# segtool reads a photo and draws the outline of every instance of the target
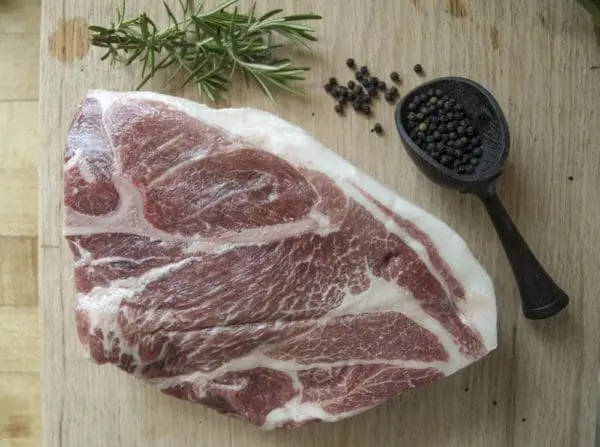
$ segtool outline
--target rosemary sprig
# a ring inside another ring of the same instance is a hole
[[[316,41],[315,29],[300,22],[322,18],[316,14],[282,15],[283,10],[277,9],[256,17],[254,5],[247,13],[239,12],[237,6],[231,11],[226,11],[239,0],[229,0],[214,9],[205,11],[204,4],[194,8],[187,0],[179,0],[182,15],[178,19],[171,8],[163,2],[169,21],[165,29],[160,29],[146,13],[130,18],[125,18],[125,4],[117,13],[117,20],[108,27],[93,25],[89,27],[91,45],[107,49],[102,59],[129,65],[136,61],[142,62],[140,89],[159,71],[174,67],[174,72],[168,82],[172,81],[180,72],[187,76],[184,85],[190,82],[196,83],[201,93],[212,100],[217,100],[230,88],[233,76],[240,72],[247,81],[253,79],[272,100],[271,88],[276,87],[295,94],[303,92],[289,84],[293,81],[303,80],[308,67],[295,66],[290,59],[275,57],[274,50],[284,45],[276,43],[274,38],[278,36],[289,43],[302,45],[308,47],[307,41]]]

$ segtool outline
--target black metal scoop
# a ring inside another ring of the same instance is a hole
[[[556,284],[540,264],[518,231],[501,202],[496,192],[495,184],[503,169],[503,165],[508,155],[510,143],[508,124],[500,106],[492,95],[482,86],[470,80],[457,77],[445,77],[426,82],[408,93],[403,97],[396,108],[395,121],[404,146],[412,159],[428,178],[439,185],[457,189],[461,192],[474,194],[482,200],[491,218],[511,264],[521,296],[523,313],[527,319],[543,319],[553,316],[565,308],[569,302],[568,296]],[[442,93],[462,104],[465,112],[480,135],[483,152],[480,163],[471,174],[460,174],[437,161],[426,151],[421,148],[411,139],[408,129],[408,105],[416,95],[424,94],[431,89],[439,89]]]

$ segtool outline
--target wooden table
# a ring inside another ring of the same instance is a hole
[[[192,404],[177,401],[110,367],[96,367],[83,358],[76,339],[73,313],[74,297],[69,253],[61,236],[61,172],[65,133],[79,102],[88,88],[131,89],[136,85],[136,72],[101,63],[97,50],[86,51],[85,21],[106,24],[115,17],[114,8],[122,2],[83,2],[72,0],[47,0],[43,6],[42,39],[50,38],[50,45],[42,48],[41,96],[42,155],[40,169],[40,295],[42,307],[45,441],[49,447],[144,446],[359,446],[588,447],[594,444],[600,323],[600,282],[597,278],[600,213],[600,113],[600,71],[589,68],[600,63],[600,43],[587,14],[574,0],[544,0],[491,2],[487,0],[424,0],[260,1],[260,9],[277,6],[298,12],[312,10],[324,15],[314,55],[304,57],[314,69],[305,85],[311,95],[304,100],[282,96],[272,104],[256,88],[235,90],[228,105],[250,105],[271,111],[311,131],[318,139],[367,172],[450,224],[461,234],[495,280],[499,309],[499,348],[486,359],[452,377],[399,397],[372,411],[338,424],[316,424],[297,431],[262,432]],[[392,108],[381,102],[374,110],[387,132],[382,139],[369,132],[374,122],[351,114],[342,120],[334,114],[332,101],[322,92],[322,84],[331,74],[346,80],[350,75],[343,62],[349,55],[383,76],[395,69],[404,77],[403,91],[422,80],[410,71],[414,63],[422,63],[428,78],[449,74],[468,76],[489,86],[504,109],[512,129],[512,151],[499,191],[520,229],[544,265],[571,296],[570,310],[557,318],[539,322],[525,321],[520,312],[517,291],[506,259],[484,210],[474,199],[432,185],[418,172],[402,149],[392,123]],[[127,10],[159,14],[158,2],[130,1]],[[193,89],[180,92],[166,88],[158,81],[147,88],[196,98]]]
[[[40,360],[37,288],[37,172],[39,143],[37,130],[40,0],[2,0],[0,6],[0,360],[0,447],[39,447],[41,442],[41,401]]]

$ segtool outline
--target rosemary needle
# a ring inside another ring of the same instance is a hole
[[[108,27],[93,25],[89,27],[91,44],[107,50],[101,59],[130,65],[136,60],[142,63],[140,89],[159,71],[170,68],[175,70],[168,83],[183,71],[186,78],[184,85],[190,82],[196,83],[201,93],[213,101],[218,99],[229,89],[233,76],[240,72],[247,81],[254,80],[272,100],[271,88],[276,87],[295,94],[303,92],[289,84],[293,81],[303,80],[308,67],[295,66],[290,59],[276,57],[273,51],[283,45],[274,43],[274,37],[278,36],[291,43],[308,47],[307,41],[316,41],[313,28],[301,23],[302,21],[317,20],[322,17],[314,14],[282,15],[283,9],[275,9],[257,17],[254,6],[246,13],[239,13],[237,6],[231,11],[226,11],[239,0],[229,0],[214,9],[205,11],[204,6],[194,7],[187,0],[180,0],[181,14],[179,19],[167,4],[163,3],[169,20],[168,25],[161,30],[145,12],[132,18],[125,18],[125,4],[117,13],[117,20]]]

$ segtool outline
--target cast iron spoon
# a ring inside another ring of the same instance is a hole
[[[529,319],[544,319],[555,315],[568,306],[569,298],[558,286],[540,264],[520,234],[501,202],[496,192],[496,182],[502,172],[503,165],[509,153],[510,139],[507,121],[499,105],[490,92],[477,83],[468,79],[456,77],[443,77],[422,84],[405,95],[397,106],[395,116],[396,125],[403,143],[409,155],[422,172],[432,181],[442,186],[458,189],[460,192],[473,194],[481,199],[493,223],[504,248],[513,271],[521,296],[523,315]],[[412,141],[407,130],[408,105],[415,94],[422,94],[431,88],[439,89],[446,95],[461,103],[481,136],[483,153],[481,161],[473,174],[460,174],[440,164]]]

